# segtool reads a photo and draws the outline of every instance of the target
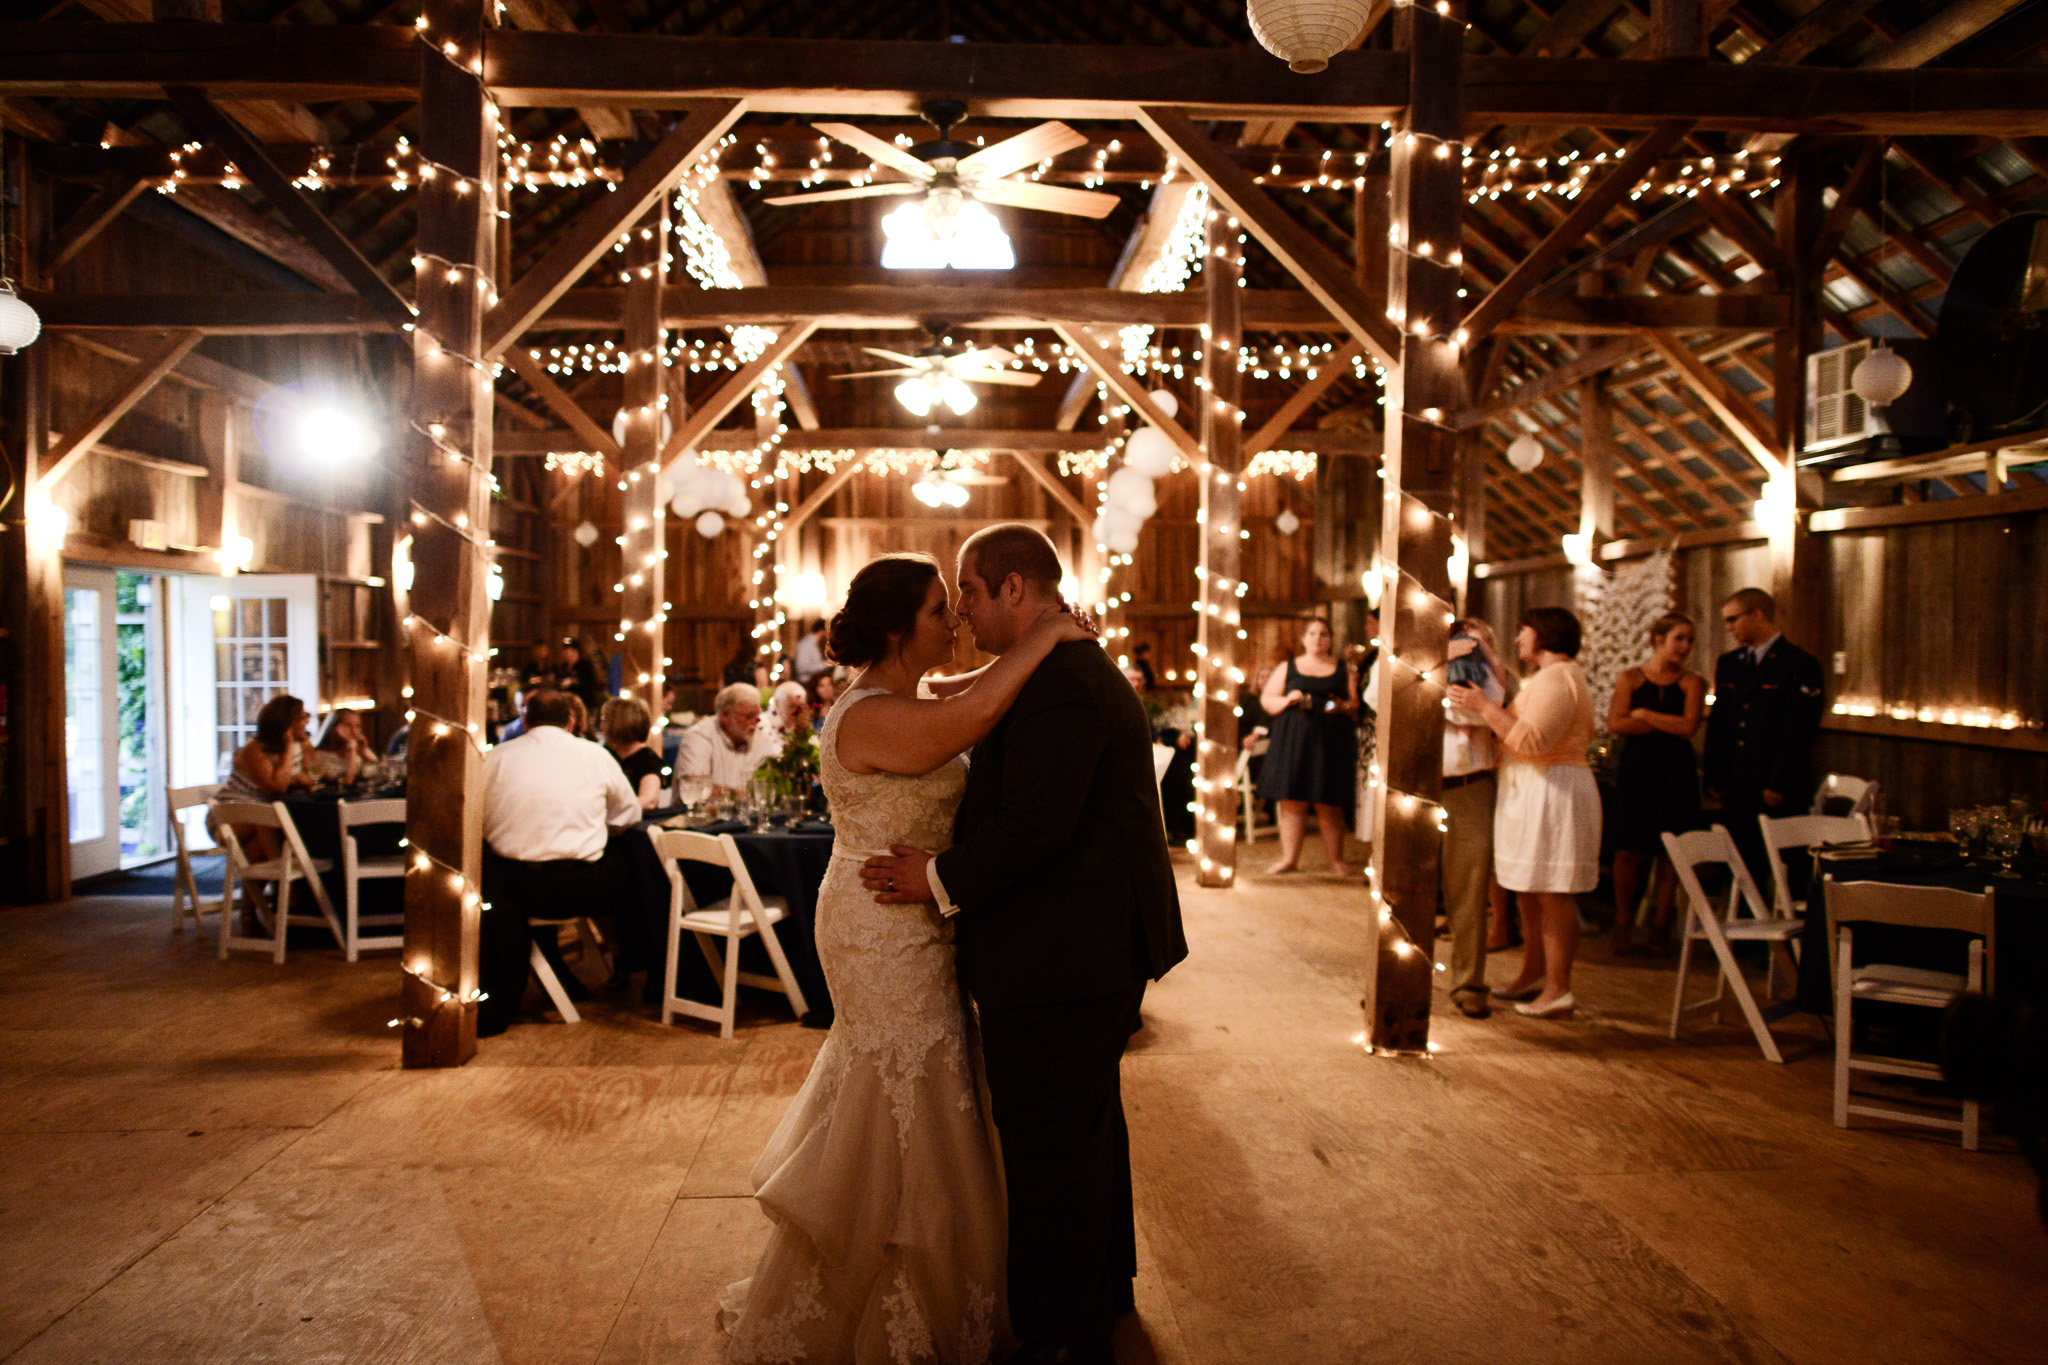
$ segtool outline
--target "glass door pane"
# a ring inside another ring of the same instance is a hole
[[[116,620],[114,574],[108,570],[67,566],[64,587],[65,731],[68,807],[73,877],[84,877],[117,870],[120,862],[117,741]]]

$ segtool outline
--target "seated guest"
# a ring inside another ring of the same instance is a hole
[[[780,751],[780,741],[770,728],[760,725],[762,713],[759,691],[751,684],[742,682],[724,687],[715,698],[714,713],[685,730],[678,751],[675,770],[677,777],[708,778],[716,789],[743,790],[760,761]]]
[[[786,742],[811,727],[811,715],[807,693],[801,683],[786,681],[777,685],[771,700],[772,721],[775,734],[779,741]]]
[[[652,810],[658,806],[665,768],[660,755],[647,742],[651,732],[651,719],[643,703],[633,697],[617,697],[607,701],[599,713],[604,745],[614,757],[625,774],[642,810]]]
[[[483,825],[485,857],[479,969],[479,985],[486,994],[478,1009],[478,1036],[504,1032],[521,1002],[528,976],[530,952],[536,942],[573,998],[581,988],[560,958],[551,932],[534,937],[529,919],[597,913],[613,907],[600,864],[611,829],[630,829],[642,813],[620,764],[599,746],[576,741],[565,728],[571,713],[567,694],[542,690],[529,698],[525,714],[527,733],[494,748],[486,755]]]
[[[229,776],[214,799],[214,804],[246,802],[268,804],[294,790],[312,786],[315,779],[309,770],[312,747],[307,735],[308,714],[302,701],[290,695],[279,695],[266,702],[258,712],[255,737],[235,751]],[[250,862],[261,862],[278,857],[283,852],[280,831],[267,827],[234,825],[233,830]]]
[[[330,714],[321,736],[309,758],[311,770],[317,778],[333,780],[344,786],[352,785],[368,771],[375,769],[379,758],[363,731],[359,713],[351,709],[338,709]]]
[[[564,693],[570,712],[568,721],[565,727],[569,734],[581,738],[591,738],[591,728],[588,708],[581,697],[573,693]]]
[[[807,691],[811,705],[813,725],[822,727],[824,717],[839,696],[839,684],[836,671],[831,668],[817,675],[810,681]]]
[[[813,678],[829,670],[831,666],[825,652],[826,624],[821,618],[810,622],[795,649],[793,667],[795,680],[800,684],[809,684]]]

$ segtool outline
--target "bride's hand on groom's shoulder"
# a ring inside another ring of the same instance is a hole
[[[1060,613],[1047,619],[1057,633],[1060,642],[1097,640],[1100,635],[1100,623],[1077,602],[1062,602]]]

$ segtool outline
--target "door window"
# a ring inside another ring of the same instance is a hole
[[[217,779],[226,780],[236,751],[255,736],[256,716],[267,701],[288,691],[291,668],[291,644],[288,632],[288,599],[281,596],[233,596],[218,593],[210,599],[216,667],[215,767]]]

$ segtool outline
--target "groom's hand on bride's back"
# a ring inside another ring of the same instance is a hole
[[[889,904],[922,903],[934,899],[927,872],[931,856],[910,846],[895,845],[888,856],[878,855],[865,861],[860,869],[863,885],[872,893],[878,903]]]

